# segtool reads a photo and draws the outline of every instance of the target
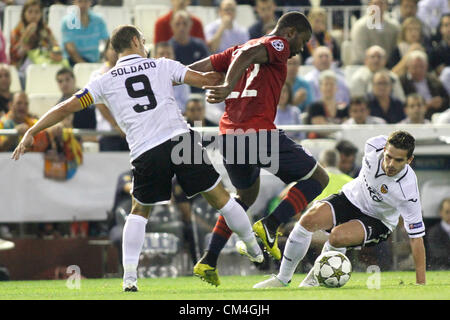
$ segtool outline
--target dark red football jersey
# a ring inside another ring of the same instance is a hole
[[[269,62],[264,64],[253,64],[248,67],[246,71],[239,80],[231,93],[225,100],[226,105],[224,113],[220,121],[220,133],[225,134],[227,130],[232,130],[241,129],[245,131],[253,129],[256,131],[263,129],[269,130],[276,128],[274,121],[281,90],[286,78],[287,66],[287,61],[290,55],[289,45],[286,39],[276,36],[265,36],[258,39],[253,39],[242,45],[230,48],[221,53],[213,55],[209,58],[215,70],[219,72],[226,72],[234,59],[239,55],[241,49],[261,43],[267,48],[269,58]]]

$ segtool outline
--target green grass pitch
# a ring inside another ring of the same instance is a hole
[[[215,288],[195,277],[164,278],[140,279],[138,283],[140,291],[135,293],[130,292],[124,293],[121,289],[121,279],[81,279],[80,289],[69,289],[65,280],[44,281],[20,281],[0,282],[0,300],[26,299],[39,300],[113,300],[117,299],[180,300],[286,300],[328,300],[341,299],[348,300],[352,299],[377,300],[412,300],[416,299],[433,300],[450,300],[450,271],[442,271],[438,272],[427,272],[427,286],[415,286],[415,272],[380,272],[380,289],[368,289],[367,284],[369,277],[375,275],[367,273],[353,273],[351,279],[344,287],[331,289],[322,287],[303,289],[299,289],[298,285],[305,275],[296,273],[289,287],[257,290],[251,288],[254,284],[265,279],[265,275],[241,276],[221,276],[221,286]]]

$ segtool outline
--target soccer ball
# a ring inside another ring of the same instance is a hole
[[[321,254],[316,260],[314,264],[314,274],[318,281],[320,285],[331,288],[341,287],[347,283],[350,278],[351,274],[352,268],[351,264],[348,258],[343,254],[339,252],[335,251],[329,251]]]

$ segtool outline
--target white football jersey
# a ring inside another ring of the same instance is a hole
[[[362,162],[362,167],[358,177],[350,182],[343,186],[342,190],[350,202],[361,210],[365,214],[380,220],[392,231],[396,228],[400,214],[404,221],[404,226],[410,238],[421,237],[425,235],[425,228],[422,217],[422,212],[417,181],[416,175],[410,166],[406,165],[404,169],[395,176],[390,177],[386,175],[382,168],[383,154],[383,149],[388,138],[384,136],[378,136],[367,140],[365,147],[365,153]]]
[[[105,101],[120,128],[125,132],[130,151],[130,156],[132,161],[148,150],[178,135],[189,131],[189,127],[180,112],[174,96],[173,82],[182,83],[188,68],[176,61],[164,58],[158,59],[143,58],[138,55],[134,54],[120,58],[117,62],[116,66],[101,76],[90,81],[86,86],[81,95],[76,95],[81,99],[91,96],[95,103]]]

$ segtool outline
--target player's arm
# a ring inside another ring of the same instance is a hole
[[[82,103],[76,96],[72,96],[72,97],[59,104],[55,106],[47,112],[30,128],[27,131],[18,145],[14,151],[12,155],[12,159],[18,160],[22,154],[33,145],[34,140],[34,136],[41,131],[54,125],[64,119],[70,114],[78,111],[83,109]]]
[[[188,66],[188,68],[195,71],[204,72],[215,71],[215,70],[211,62],[211,61],[210,57],[207,57],[203,59],[193,63],[192,64]]]
[[[186,84],[200,88],[204,87],[205,86],[211,86],[218,85],[222,83],[224,79],[224,77],[223,73],[213,71],[209,72],[200,72],[188,69],[185,76],[184,81]]]
[[[240,48],[237,55],[229,67],[223,84],[216,86],[206,86],[202,89],[210,90],[207,99],[208,102],[213,103],[218,103],[224,101],[231,92],[240,78],[250,65],[255,64],[263,64],[269,62],[269,55],[266,47],[262,44],[257,44],[257,45]]]
[[[419,284],[425,284],[426,282],[426,257],[424,244],[423,237],[419,237],[417,238],[410,238],[410,243],[413,256],[415,264],[416,274],[416,283]]]

